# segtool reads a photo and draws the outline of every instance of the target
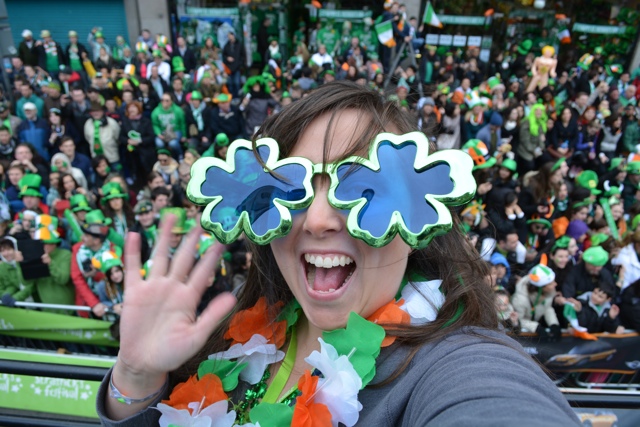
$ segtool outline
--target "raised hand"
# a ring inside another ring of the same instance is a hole
[[[210,283],[215,267],[224,247],[220,245],[213,245],[203,256],[200,262],[192,269],[195,259],[196,247],[201,231],[199,227],[188,234],[171,261],[169,257],[169,241],[176,218],[172,215],[162,223],[149,277],[144,281],[140,275],[140,234],[128,233],[125,248],[125,292],[120,327],[121,335],[118,361],[112,373],[114,382],[122,393],[133,398],[142,398],[161,388],[167,373],[179,367],[201,349],[215,328],[233,307],[236,301],[231,294],[225,293],[215,298],[200,316],[196,318],[196,309],[203,293]],[[107,396],[107,411],[112,419],[122,419],[144,409],[145,404],[123,405]]]

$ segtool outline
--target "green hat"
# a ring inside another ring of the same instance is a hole
[[[615,196],[616,195],[620,195],[621,193],[620,187],[616,186],[610,186],[609,189],[604,192],[604,196],[607,197]]]
[[[119,183],[115,182],[110,182],[102,186],[102,193],[103,195],[101,200],[101,204],[105,204],[109,200],[119,198],[127,199],[128,201],[129,196],[123,190]]]
[[[200,91],[195,90],[191,92],[191,100],[203,100],[203,97]]]
[[[171,157],[172,155],[171,151],[168,149],[164,148],[160,148],[156,150],[157,155],[163,154]]]
[[[640,174],[640,162],[636,161],[635,162],[631,162],[627,164],[627,171],[629,174],[636,175]]]
[[[220,133],[216,135],[215,139],[215,143],[216,145],[221,147],[228,146],[230,142],[228,136],[224,133]]]
[[[109,218],[106,218],[101,210],[97,209],[89,212],[86,215],[84,224],[82,224],[82,228],[83,232],[92,236],[105,238],[108,236],[110,228],[109,227],[113,221]]]
[[[553,227],[552,226],[551,222],[546,219],[542,218],[533,218],[531,219],[526,221],[527,225],[536,224],[541,224],[545,226],[545,228],[549,229]]]
[[[633,230],[629,230],[632,232],[635,231],[640,223],[640,213],[633,218],[633,219],[631,223],[631,229]]]
[[[203,235],[199,243],[198,250],[199,255],[202,256],[207,250],[208,249],[218,241],[212,236],[208,235]]]
[[[153,207],[152,203],[148,200],[142,200],[135,205],[134,209],[134,213],[137,215],[153,211]]]
[[[609,260],[608,254],[602,247],[599,246],[595,247],[591,247],[583,253],[583,258],[584,262],[588,263],[595,266],[600,267],[604,266]]]
[[[617,168],[621,170],[621,171],[626,170],[625,165],[625,159],[623,158],[618,157],[616,158],[611,159],[610,164],[608,168],[609,172]],[[623,168],[619,167],[623,165]]]
[[[578,209],[583,207],[590,206],[592,203],[590,199],[588,198],[585,199],[577,202],[576,202],[571,205],[572,207],[572,209]]]
[[[591,236],[591,247],[596,247],[601,246],[601,244],[605,242],[609,237],[607,234],[601,233],[597,233]]]
[[[502,83],[499,77],[495,76],[491,76],[487,81],[488,87],[489,85],[489,90],[492,91],[495,89],[502,88],[500,89],[505,90],[505,86]]]
[[[531,49],[533,45],[533,44],[532,40],[528,39],[527,39],[523,41],[518,46],[517,50],[521,55],[525,55],[528,54]]]
[[[58,222],[59,222],[57,217],[46,214],[40,214],[35,219],[35,227],[38,229],[42,228],[46,228],[52,231],[56,231],[58,227]]]
[[[291,98],[291,96],[289,92],[288,91],[284,91],[281,98],[283,99],[287,98]]]
[[[41,243],[48,244],[59,244],[62,240],[56,230],[52,230],[46,227],[39,228],[34,232],[33,240],[39,240],[43,242]]]
[[[323,78],[326,75],[330,75],[334,77],[336,76],[336,73],[332,70],[327,70],[322,73]]]
[[[175,234],[186,234],[189,230],[186,223],[187,222],[186,211],[184,208],[178,207],[169,207],[167,208],[163,208],[160,213],[161,215],[161,222],[167,215],[172,214],[176,216],[177,220],[172,229],[171,232]]]
[[[512,172],[516,172],[517,168],[517,164],[515,160],[509,158],[505,158],[502,162],[500,166]]]
[[[485,143],[478,139],[470,139],[462,148],[462,150],[468,153],[472,157],[474,164],[473,171],[477,170],[489,168],[495,165],[497,160],[491,156],[487,147]]]
[[[562,157],[555,162],[551,169],[552,173],[561,168],[560,167],[566,162],[566,158]]]
[[[52,82],[48,83],[47,87],[50,89],[61,91],[61,87],[60,83],[54,81],[50,81]]]
[[[108,226],[112,224],[112,219],[105,217],[104,213],[99,209],[95,209],[88,212],[85,218],[84,225],[103,225]]]
[[[232,100],[232,96],[230,94],[222,93],[221,93],[214,99],[214,103],[224,103],[229,102]]]
[[[615,77],[619,76],[624,72],[624,68],[619,64],[613,64],[609,65],[606,65],[605,68],[607,74],[611,77]]]
[[[102,32],[101,31],[97,31],[95,34],[95,38],[97,39],[98,38],[104,38],[104,36]]]
[[[80,211],[84,211],[88,212],[92,210],[87,199],[85,195],[81,194],[74,194],[70,199],[70,207],[71,211],[75,213]]]
[[[36,197],[43,198],[40,188],[42,181],[41,175],[31,174],[27,174],[20,180],[18,186],[20,190],[19,197],[30,196]]]
[[[570,242],[571,238],[572,237],[565,235],[556,240],[556,241],[552,247],[551,251],[552,254],[555,250],[559,248],[564,249],[568,249]]]
[[[172,70],[174,73],[187,71],[186,70],[182,57],[181,57],[177,55],[172,58]]]
[[[602,54],[603,52],[603,48],[602,46],[598,46],[594,48],[594,54]]]
[[[153,57],[162,57],[162,52],[158,49],[154,49],[152,53]]]
[[[106,274],[110,269],[114,267],[118,267],[123,268],[123,264],[119,256],[115,252],[111,251],[105,251],[95,257],[93,257],[91,261],[94,268]]]
[[[600,194],[600,192],[597,188],[599,180],[598,176],[595,171],[589,170],[585,170],[579,174],[576,178],[576,184],[584,188],[591,190],[592,194]]]
[[[541,288],[555,281],[555,273],[552,269],[547,266],[543,264],[538,264],[532,268],[529,272],[528,277],[530,283],[535,286]]]
[[[130,130],[127,134],[128,138],[135,140],[140,141],[142,140],[142,136],[140,132],[134,130]]]

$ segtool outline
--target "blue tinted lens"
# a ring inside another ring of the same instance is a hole
[[[211,211],[211,221],[220,223],[225,231],[230,231],[236,224],[240,214],[245,210],[248,214],[254,232],[258,235],[262,235],[279,226],[281,218],[272,201],[276,198],[289,201],[296,201],[304,198],[306,193],[302,183],[306,173],[305,169],[302,165],[294,164],[283,165],[277,168],[278,177],[264,172],[264,167],[259,163],[251,149],[241,148],[236,151],[235,160],[236,169],[233,173],[229,173],[219,168],[209,168],[201,190],[203,195],[213,197],[221,194],[224,199]],[[258,146],[259,156],[263,159],[267,159],[269,154],[269,148],[265,146]]]
[[[417,150],[415,144],[411,143],[395,146],[388,142],[382,142],[378,147],[379,171],[373,171],[363,166],[353,168],[353,164],[343,164],[338,169],[339,183],[334,194],[338,200],[345,201],[364,198],[368,201],[360,213],[358,219],[359,227],[367,231],[376,238],[383,236],[389,225],[393,212],[399,211],[409,231],[413,233],[419,233],[425,225],[434,224],[438,221],[437,211],[425,200],[425,194],[440,195],[449,194],[453,189],[453,183],[449,177],[450,167],[447,163],[433,164],[421,171],[416,171],[413,167]]]

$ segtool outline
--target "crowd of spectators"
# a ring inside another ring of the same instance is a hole
[[[0,94],[0,235],[0,291],[4,304],[26,301],[90,306],[92,316],[113,320],[121,311],[125,286],[121,259],[126,231],[142,234],[142,258],[150,267],[159,219],[166,211],[178,216],[171,248],[177,248],[184,234],[199,220],[201,209],[185,198],[191,165],[202,155],[225,159],[229,142],[239,138],[251,138],[266,117],[290,105],[318,86],[343,78],[369,87],[403,108],[438,149],[461,149],[472,155],[478,191],[475,200],[459,212],[462,229],[492,270],[489,280],[496,290],[497,311],[508,328],[555,335],[566,325],[596,333],[640,329],[640,152],[640,111],[637,106],[640,70],[626,71],[601,49],[584,53],[579,63],[557,63],[554,47],[534,47],[530,40],[522,40],[505,51],[494,51],[488,63],[481,60],[479,47],[443,49],[423,44],[420,37],[426,30],[393,3],[382,18],[393,22],[395,50],[343,28],[341,42],[328,47],[319,36],[323,24],[308,32],[303,24],[295,34],[293,53],[286,59],[277,40],[259,40],[260,60],[249,67],[243,41],[231,31],[222,47],[215,37],[205,37],[201,46],[189,46],[181,35],[171,44],[167,36],[144,31],[130,46],[122,36],[108,41],[96,27],[82,44],[76,31],[69,31],[69,41],[54,41],[49,31],[42,31],[38,40],[26,29],[8,75],[12,85]],[[241,241],[227,249],[209,294],[242,287],[252,255]],[[24,240],[41,240],[40,262],[50,267],[45,275],[32,279],[23,278]],[[205,250],[215,239],[206,235],[199,246]]]

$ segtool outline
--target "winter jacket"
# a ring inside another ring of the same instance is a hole
[[[44,100],[38,96],[33,94],[28,98],[22,97],[16,101],[16,114],[21,120],[26,120],[26,116],[24,112],[24,105],[28,102],[35,103],[37,110],[37,116],[42,119],[44,112]]]
[[[41,118],[39,118],[34,121],[24,120],[18,127],[17,133],[19,140],[31,143],[35,148],[38,154],[47,161],[50,159],[50,145],[49,141],[50,133],[50,129],[47,121]]]
[[[15,300],[20,301],[32,300],[33,288],[33,283],[25,281],[23,277],[21,268],[19,263],[2,261],[0,264],[0,296],[7,294],[11,295]]]
[[[562,294],[565,298],[574,298],[588,292],[593,291],[594,288],[600,286],[600,283],[604,283],[612,288],[617,289],[615,286],[613,277],[610,271],[605,268],[602,269],[597,277],[593,276],[587,272],[584,262],[579,262],[567,276],[561,288]]]
[[[619,316],[612,320],[609,315],[609,311],[611,307],[611,303],[608,301],[600,306],[595,306],[591,301],[591,296],[592,292],[587,292],[578,297],[578,299],[582,305],[581,311],[577,313],[577,319],[580,326],[587,328],[588,332],[593,333],[607,332],[614,333],[620,324],[620,318]]]
[[[145,172],[145,177],[151,171],[154,164],[157,160],[155,142],[155,133],[150,119],[144,116],[139,120],[131,120],[127,117],[123,117],[120,135],[120,145],[126,148],[129,137],[128,135],[131,130],[141,133],[142,142],[134,148],[132,152],[127,152],[130,157],[137,157]]]
[[[541,132],[536,136],[532,135],[530,129],[530,125],[528,120],[524,120],[520,126],[519,142],[516,153],[523,159],[527,161],[533,161],[535,149],[539,147],[543,151],[546,147],[545,143],[540,136],[545,135]]]
[[[106,158],[109,163],[114,163],[119,162],[120,158],[119,156],[118,141],[120,133],[120,126],[114,119],[105,116],[106,124],[101,124],[99,131],[99,136],[103,151]],[[94,144],[94,135],[95,131],[93,119],[88,119],[84,125],[84,134],[85,138],[89,143],[92,157],[96,156]]]
[[[546,295],[537,293],[529,294],[528,289],[529,281],[527,275],[517,282],[514,295],[512,297],[512,304],[519,317],[520,323],[523,330],[525,329],[530,332],[535,332],[543,316],[547,326],[556,325],[560,324],[552,304],[553,304],[554,295],[544,296]]]
[[[75,289],[71,281],[70,273],[71,261],[71,252],[65,249],[57,248],[49,254],[51,261],[49,265],[50,276],[46,277],[27,281],[27,283],[33,283],[33,287],[34,291],[33,296],[35,301],[50,304],[73,305],[75,300]],[[67,311],[53,310],[44,310],[48,311],[62,313],[68,313]]]
[[[223,61],[225,66],[228,67],[231,73],[235,73],[241,69],[241,67],[245,65],[245,50],[244,46],[240,40],[237,40],[233,43],[227,42],[223,48],[222,53]],[[226,58],[231,57],[235,60],[233,62],[229,62]]]
[[[211,126],[214,135],[221,133],[225,133],[232,142],[236,139],[244,138],[246,129],[243,116],[237,107],[231,106],[229,112],[225,113],[220,110],[219,107],[214,108],[211,113]]]
[[[640,296],[634,287],[628,287],[622,291],[619,307],[620,307],[620,316],[622,324],[627,328],[637,330],[635,331],[640,331]]]
[[[441,125],[441,131],[437,138],[437,147],[439,150],[446,149],[456,149],[460,148],[461,121],[459,116],[454,117],[450,117],[446,115],[443,115]]]
[[[268,117],[269,109],[274,110],[279,108],[279,104],[270,96],[264,97],[252,97],[252,98],[244,111],[245,113],[245,135],[252,136],[256,128],[260,126],[265,120]],[[242,112],[242,107],[240,107],[240,108]]]

